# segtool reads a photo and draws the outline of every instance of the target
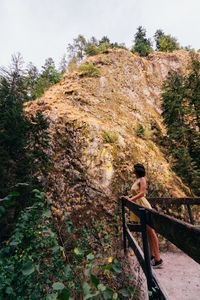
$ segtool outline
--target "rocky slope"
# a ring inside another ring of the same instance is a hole
[[[149,182],[148,195],[163,195],[184,196],[187,191],[181,181],[171,170],[169,160],[159,147],[158,139],[165,134],[165,129],[162,123],[160,100],[162,83],[169,71],[174,70],[184,73],[189,57],[188,52],[178,51],[171,53],[153,53],[146,58],[140,57],[122,49],[115,49],[103,54],[87,58],[82,64],[92,62],[102,73],[98,76],[82,76],[79,71],[64,75],[62,81],[48,90],[43,97],[27,104],[26,109],[27,113],[33,113],[37,110],[41,110],[50,121],[51,147],[50,151],[52,159],[52,165],[49,169],[49,175],[45,183],[48,187],[49,195],[54,201],[53,212],[59,216],[62,210],[81,212],[94,213],[99,214],[103,206],[109,214],[119,207],[119,196],[130,189],[132,178],[132,167],[135,162],[142,162],[147,167],[147,175]]]

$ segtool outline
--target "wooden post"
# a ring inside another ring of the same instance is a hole
[[[194,219],[193,218],[191,209],[190,204],[187,204],[188,211],[190,219],[190,222],[193,226],[194,224]]]
[[[125,255],[127,251],[126,242],[126,233],[125,218],[125,205],[126,199],[122,198],[122,214],[123,230],[123,243],[124,253]]]

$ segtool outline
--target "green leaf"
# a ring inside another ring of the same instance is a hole
[[[85,299],[83,300],[88,300],[89,299],[93,300],[94,298],[95,297],[99,295],[101,293],[98,291],[93,294],[89,294],[83,298]]]
[[[59,294],[57,297],[58,300],[69,300],[70,297],[70,293],[65,289],[60,293]]]
[[[7,292],[5,293],[9,295],[13,293],[13,288],[11,287],[7,287],[5,292]]]
[[[32,274],[34,271],[34,266],[32,262],[28,262],[23,266],[22,271],[23,275],[27,276],[28,275]]]
[[[87,270],[86,268],[84,272],[85,276],[90,276],[91,274],[91,268],[88,268]]]
[[[40,194],[40,191],[38,189],[35,189],[31,191],[36,194]]]
[[[2,206],[0,206],[0,215],[3,215],[6,211],[4,207]]]
[[[50,210],[44,210],[42,214],[43,218],[44,217],[50,218],[52,214]]]
[[[111,292],[109,290],[105,290],[103,293],[104,298],[107,300],[111,300],[112,298]]]
[[[118,294],[115,292],[113,295],[112,299],[115,300],[119,299],[118,298]]]
[[[51,248],[49,249],[55,253],[56,252],[61,249],[60,248],[60,247],[56,245]]]
[[[84,255],[83,254],[83,250],[79,247],[78,247],[74,249],[74,253],[78,256]]]
[[[19,196],[21,194],[18,192],[11,192],[10,195],[13,196]]]
[[[19,244],[19,241],[11,241],[10,244],[10,246],[15,246]]]
[[[57,300],[57,294],[49,294],[46,296],[46,300]]]
[[[27,183],[17,183],[17,184],[11,187],[11,188],[25,186],[29,186],[29,184]]]
[[[71,269],[69,265],[66,265],[64,268],[64,273],[67,278],[71,273],[72,270]]]
[[[65,287],[63,283],[61,282],[55,282],[52,286],[53,290],[63,290]]]
[[[122,290],[121,288],[121,293],[124,297],[128,297],[128,293],[126,289],[124,287]]]
[[[85,296],[87,296],[89,293],[90,295],[91,289],[90,285],[86,282],[84,282],[83,285],[83,291]]]
[[[70,214],[68,212],[64,211],[63,214],[64,217],[66,217]]]
[[[90,261],[94,260],[94,255],[91,253],[87,255],[87,259]]]
[[[66,223],[68,226],[68,231],[71,235],[74,231],[74,228],[72,223],[71,220],[67,219],[66,222]]]
[[[98,284],[97,288],[98,288],[99,291],[104,292],[106,290],[106,286],[102,284]]]
[[[97,288],[97,287],[99,284],[99,280],[95,275],[91,274],[91,280],[94,286]]]
[[[122,271],[122,269],[118,261],[116,260],[114,260],[114,264],[112,266],[113,270],[117,273],[121,273]]]
[[[47,199],[47,205],[51,206],[53,203],[51,199]]]

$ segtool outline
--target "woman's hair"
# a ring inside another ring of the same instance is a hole
[[[144,177],[145,175],[145,169],[143,165],[138,163],[139,164],[135,164],[134,167],[136,174],[136,176],[140,178],[140,177]]]

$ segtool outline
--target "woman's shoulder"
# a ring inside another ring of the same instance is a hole
[[[146,177],[140,177],[138,183],[138,184],[142,185],[140,184],[145,185],[147,184]]]

